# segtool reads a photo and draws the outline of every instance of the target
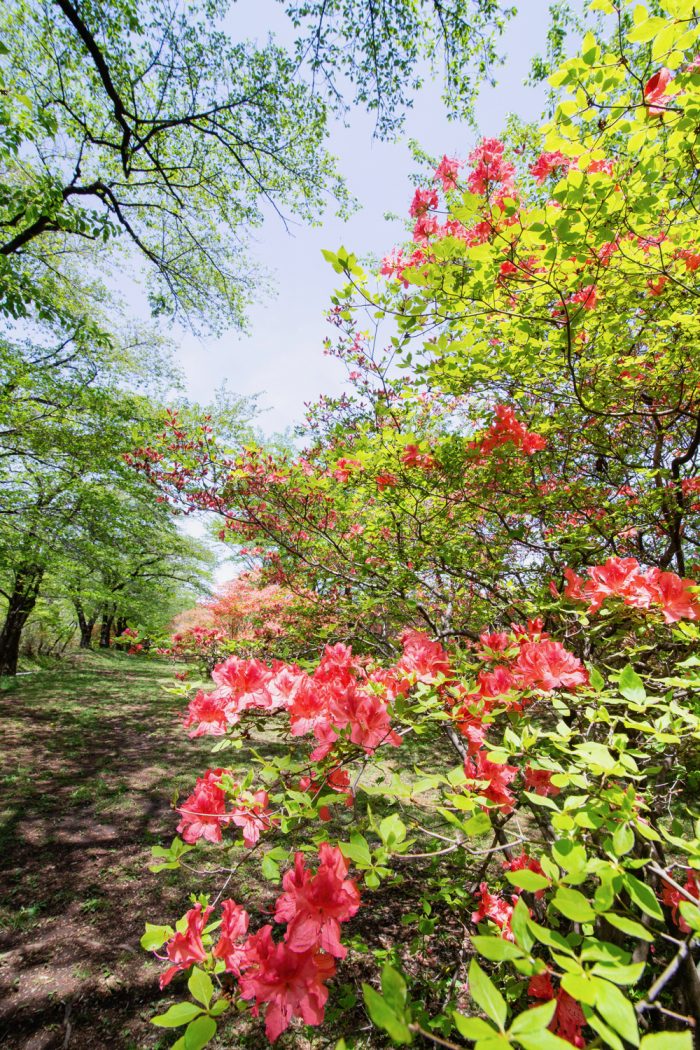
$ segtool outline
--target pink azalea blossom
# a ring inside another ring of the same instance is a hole
[[[645,86],[644,91],[644,100],[649,115],[662,115],[666,110],[666,100],[667,90],[672,78],[672,72],[668,69],[662,66],[649,80]]]
[[[253,1012],[257,1013],[260,1006],[265,1006],[265,1028],[268,1039],[273,1042],[287,1029],[294,1017],[301,1017],[306,1024],[317,1025],[322,1024],[328,993],[325,983],[336,972],[333,958],[314,947],[304,952],[293,951],[288,944],[273,942],[271,926],[267,925],[249,938],[246,944],[246,969],[239,981],[241,997],[255,1000]]]
[[[513,667],[523,688],[534,688],[549,692],[560,687],[572,689],[588,683],[588,673],[579,659],[573,654],[567,651],[559,642],[548,640],[547,641],[523,643],[519,655]]]
[[[230,822],[231,814],[226,811],[226,793],[220,786],[220,780],[223,775],[228,775],[228,771],[220,769],[209,769],[203,777],[197,779],[193,792],[178,809],[182,819],[176,828],[186,842],[192,844],[201,838],[212,843],[220,842],[222,838],[221,828],[223,824]]]
[[[213,951],[215,957],[223,960],[227,971],[238,977],[247,959],[246,951],[243,942],[248,930],[249,916],[246,910],[231,899],[222,901],[222,921],[219,930],[219,939]]]
[[[434,176],[435,180],[440,182],[445,193],[452,191],[456,188],[459,174],[459,170],[463,162],[453,158],[449,158],[444,154],[436,170]]]
[[[198,903],[186,913],[185,917],[187,925],[183,933],[176,933],[166,944],[167,957],[173,965],[160,977],[160,989],[164,988],[177,972],[188,969],[192,965],[204,961],[207,954],[202,942],[202,935],[212,908],[208,907],[202,911],[202,905]]]
[[[514,807],[515,797],[508,786],[515,778],[518,771],[516,767],[492,762],[487,758],[485,751],[481,750],[472,757],[465,758],[464,769],[468,784],[481,795],[498,805],[503,813],[510,813]]]
[[[296,852],[294,866],[283,878],[283,893],[276,902],[275,921],[288,923],[284,939],[292,950],[302,952],[317,946],[338,958],[344,958],[348,950],[340,943],[340,924],[352,918],[360,907],[360,896],[354,881],[347,877],[348,863],[338,848],[324,842],[319,848],[319,864],[315,875],[306,869],[304,855]]]

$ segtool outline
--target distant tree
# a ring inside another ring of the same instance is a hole
[[[163,422],[153,384],[147,388],[149,396],[138,392],[138,373],[146,360],[151,362],[156,376],[161,366],[155,353],[142,340],[137,347],[137,361],[131,361],[128,346],[118,350],[77,333],[70,341],[16,344],[0,339],[0,594],[5,600],[5,617],[0,632],[0,673],[15,673],[23,628],[32,614],[45,579],[56,595],[59,577],[64,583],[63,595],[74,604],[84,645],[88,645],[96,619],[106,613],[105,639],[110,637],[115,618],[135,612],[134,594],[148,580],[154,595],[167,579],[178,586],[196,585],[203,567],[201,546],[178,532],[168,507],[156,501],[152,491],[123,458],[147,433],[155,436]],[[197,592],[191,591],[179,605],[163,601],[163,624]],[[133,386],[129,392],[120,388],[118,379]],[[137,607],[143,611],[143,593]]]

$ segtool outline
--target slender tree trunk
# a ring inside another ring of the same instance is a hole
[[[116,624],[116,634],[121,635],[128,626],[127,617],[118,617]]]
[[[7,613],[0,635],[0,675],[16,675],[22,631],[35,606],[44,569],[33,566],[28,566],[15,571],[13,588],[9,596]]]
[[[99,645],[100,648],[109,648],[111,643],[111,634],[114,617],[114,613],[112,612],[104,611],[102,615]]]

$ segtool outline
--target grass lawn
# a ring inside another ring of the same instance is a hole
[[[191,884],[179,871],[155,877],[146,868],[152,844],[170,842],[177,821],[170,804],[176,790],[186,791],[207,764],[209,746],[190,743],[178,724],[182,701],[167,692],[174,684],[174,668],[168,662],[139,660],[120,654],[85,653],[52,670],[41,670],[2,682],[0,734],[0,1045],[9,1048],[167,1047],[174,1039],[148,1024],[158,992],[158,967],[138,946],[145,919],[165,921],[180,914]]]

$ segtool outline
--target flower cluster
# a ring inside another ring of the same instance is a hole
[[[230,771],[220,769],[208,770],[203,777],[198,778],[193,792],[178,809],[182,818],[177,828],[186,843],[194,843],[201,839],[214,843],[222,841],[222,826],[231,823],[242,829],[244,845],[251,849],[258,841],[261,831],[268,830],[273,819],[270,814],[268,793],[263,790],[253,792],[241,791],[240,786],[232,780]],[[227,809],[228,795],[235,797],[235,807]]]
[[[666,623],[672,623],[682,619],[697,620],[700,616],[700,603],[691,589],[696,586],[695,581],[682,578],[672,572],[665,572],[656,567],[644,571],[636,559],[612,557],[602,565],[590,567],[586,571],[589,578],[585,581],[570,568],[565,569],[566,585],[564,592],[565,596],[575,601],[588,601],[588,612],[597,612],[608,598],[620,598],[629,607],[647,611],[659,608]]]
[[[529,455],[546,448],[546,440],[540,435],[527,430],[524,424],[518,421],[512,408],[504,405],[497,405],[494,410],[495,419],[485,434],[478,443],[478,447],[481,452],[487,453],[505,445],[509,444]]]
[[[582,1034],[586,1021],[582,1008],[576,1000],[563,989],[555,992],[550,974],[546,972],[531,978],[528,985],[528,994],[531,999],[549,1001],[556,998],[557,1003],[555,1013],[549,1028],[552,1032],[575,1047],[582,1049],[585,1045],[585,1040]]]
[[[315,874],[308,870],[302,853],[296,853],[294,866],[283,878],[283,892],[277,900],[274,912],[276,923],[287,923],[283,941],[275,942],[272,925],[267,924],[255,933],[248,934],[250,917],[244,908],[231,899],[222,902],[218,941],[209,952],[204,944],[208,921],[213,910],[198,903],[185,914],[183,931],[175,933],[165,944],[165,958],[172,964],[159,981],[163,989],[176,974],[195,964],[223,964],[225,971],[238,978],[241,998],[253,1000],[254,1015],[264,1006],[266,1034],[272,1043],[288,1027],[294,1017],[301,1017],[307,1025],[322,1024],[328,992],[325,983],[335,972],[335,958],[343,959],[348,951],[340,942],[340,924],[354,917],[360,905],[360,896],[354,881],[348,878],[348,863],[338,848],[324,843],[318,848],[319,863]]]
[[[433,180],[441,182],[443,192],[447,193],[456,189],[460,168],[464,163],[456,158],[449,158],[444,154],[442,159],[435,171]]]
[[[485,139],[469,154],[468,160],[472,170],[467,180],[467,184],[470,191],[477,194],[487,194],[496,184],[502,194],[514,193],[514,183],[515,169],[513,164],[504,160],[504,144],[498,139]]]
[[[369,754],[386,742],[398,747],[402,738],[391,728],[388,703],[397,696],[406,693],[414,679],[448,666],[442,648],[436,662],[434,643],[416,631],[404,634],[404,655],[394,669],[367,671],[343,643],[328,647],[312,675],[296,666],[278,662],[268,665],[257,659],[232,656],[211,671],[216,688],[208,692],[200,690],[190,702],[184,723],[191,736],[223,736],[248,711],[287,712],[292,736],[314,735],[317,744],[311,755],[312,762],[325,759],[341,736]],[[263,790],[252,794],[240,791],[235,783],[222,784],[222,778],[229,775],[224,769],[209,770],[179,809],[182,819],[178,829],[188,843],[202,838],[212,842],[221,841],[221,826],[231,823],[243,829],[245,845],[253,845],[270,824],[267,794]],[[338,770],[331,788],[346,793],[347,784]],[[226,801],[229,794],[235,795],[236,807],[227,810]]]
[[[530,168],[530,172],[535,178],[539,185],[543,184],[548,176],[554,173],[561,174],[565,173],[569,168],[572,160],[559,151],[549,151],[541,154]]]
[[[697,874],[692,870],[688,868],[686,879],[682,886],[672,884],[666,880],[662,880],[661,900],[671,911],[673,921],[683,933],[687,934],[691,932],[691,928],[682,915],[679,907],[682,902],[691,898],[700,901],[700,887]]]

